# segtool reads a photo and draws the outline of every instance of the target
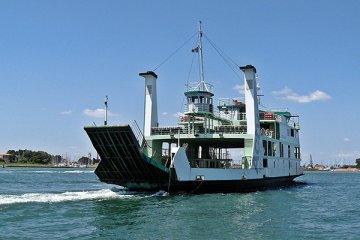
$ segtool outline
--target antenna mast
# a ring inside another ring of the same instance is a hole
[[[200,82],[203,83],[205,82],[204,77],[204,72],[203,59],[203,55],[202,38],[202,23],[203,22],[199,21],[199,48],[200,54],[199,52],[200,56],[199,54],[200,60]]]
[[[108,110],[108,97],[106,94],[104,105],[105,103],[105,117],[104,124],[106,127],[107,123],[108,113],[107,114]]]

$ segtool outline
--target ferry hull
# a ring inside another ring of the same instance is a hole
[[[297,175],[295,176],[277,177],[261,179],[235,180],[221,180],[187,181],[180,181],[170,182],[170,186],[167,184],[163,186],[156,185],[152,185],[148,183],[129,183],[122,185],[133,191],[166,191],[172,193],[182,193],[180,192],[196,194],[203,193],[242,193],[247,192],[260,191],[282,187],[293,186],[297,184],[293,179],[302,175]]]

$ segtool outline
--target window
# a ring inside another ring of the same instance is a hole
[[[200,159],[202,158],[202,146],[199,146],[198,149],[197,157]]]
[[[300,149],[300,147],[298,147],[298,158],[301,158]]]
[[[281,143],[279,143],[280,147],[280,157],[284,157],[284,145]]]
[[[274,142],[273,145],[273,149],[272,147],[273,155],[274,156],[276,156],[276,150],[277,146]]]
[[[268,160],[267,159],[263,159],[263,168],[267,168],[268,166]]]
[[[267,156],[268,155],[267,150],[267,141],[265,140],[263,140],[263,146],[264,152],[264,156]]]
[[[163,158],[165,156],[169,156],[170,150],[170,144],[166,142],[163,142],[162,145],[162,154]]]
[[[273,156],[272,153],[272,142],[270,141],[268,141],[268,156]]]
[[[298,158],[299,160],[300,156],[300,148],[298,147],[294,147],[294,154],[295,158]]]
[[[289,144],[288,146],[288,158],[292,157],[291,156],[291,148]]]

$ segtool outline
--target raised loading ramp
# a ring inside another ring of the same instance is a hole
[[[130,126],[128,125],[123,125],[121,126],[90,126],[84,128],[101,159],[99,164],[95,171],[100,180],[107,183],[117,184],[123,186],[131,188],[141,188],[145,185],[148,185],[144,188],[149,188],[149,185],[154,187],[154,188],[167,185],[169,177],[169,170],[159,163],[144,155],[140,150],[140,146]]]

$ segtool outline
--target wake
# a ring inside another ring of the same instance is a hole
[[[27,203],[56,203],[70,201],[93,200],[121,199],[139,198],[141,196],[132,195],[128,194],[124,194],[124,192],[115,192],[109,189],[101,189],[103,190],[89,191],[72,192],[56,193],[28,193],[20,195],[0,195],[0,205],[12,204]]]

